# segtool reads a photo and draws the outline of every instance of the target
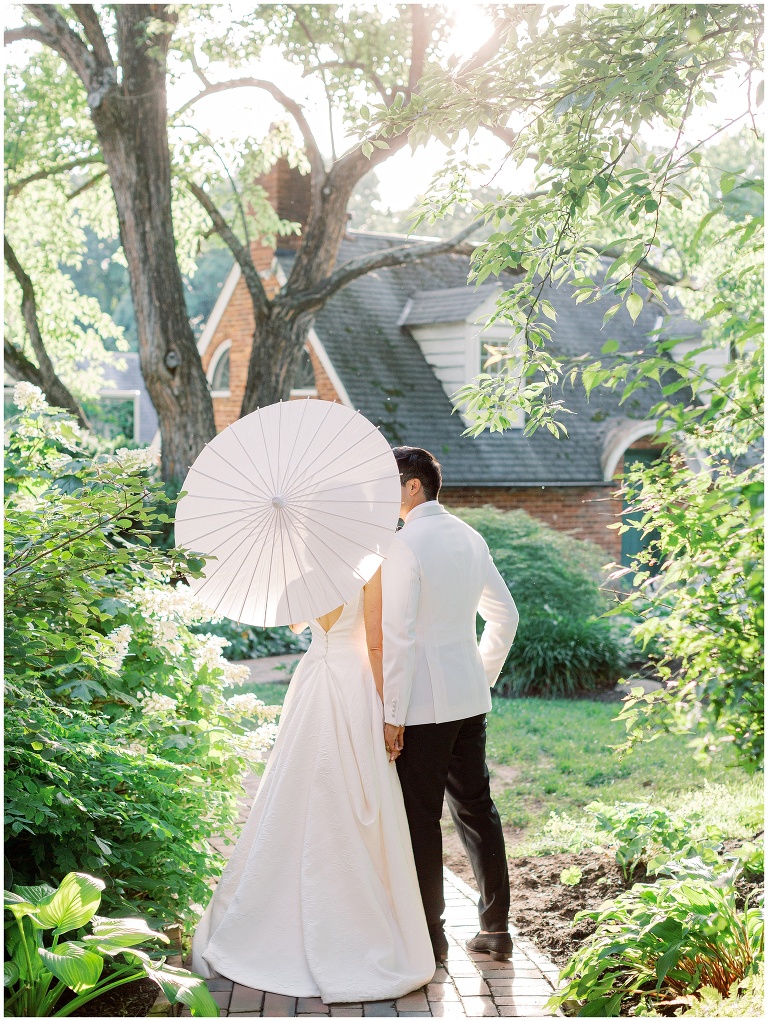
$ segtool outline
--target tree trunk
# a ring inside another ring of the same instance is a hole
[[[285,314],[285,307],[273,304],[267,316],[258,318],[254,332],[249,363],[248,382],[240,412],[241,417],[263,407],[289,398],[298,367],[302,351],[306,343],[313,316],[305,315],[294,317]]]
[[[181,481],[204,445],[215,435],[212,400],[185,308],[182,280],[177,261],[172,217],[170,156],[167,136],[166,53],[171,31],[147,36],[147,21],[158,16],[158,5],[119,5],[115,6],[122,81],[92,103],[92,116],[108,170],[118,213],[121,241],[127,262],[138,331],[141,370],[160,423],[163,479]]]

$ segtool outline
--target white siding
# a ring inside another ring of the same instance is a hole
[[[487,344],[498,346],[508,344],[511,336],[510,328],[502,324],[496,324],[483,331],[483,320],[494,308],[495,296],[476,309],[468,320],[448,323],[423,325],[411,327],[411,332],[449,399],[456,391],[470,382],[483,370],[482,365],[489,355],[482,345]],[[524,415],[521,410],[513,421],[513,427],[521,429],[524,425]]]

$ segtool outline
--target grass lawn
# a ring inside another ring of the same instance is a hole
[[[613,721],[621,705],[586,701],[523,699],[494,699],[494,708],[488,719],[488,758],[497,772],[497,806],[505,824],[521,829],[526,840],[516,849],[516,853],[578,850],[597,842],[582,810],[590,801],[649,801],[684,816],[702,836],[708,825],[716,825],[731,837],[750,837],[763,826],[763,776],[752,777],[734,765],[731,753],[720,755],[707,770],[696,763],[682,736],[666,735],[639,746],[621,759],[609,747],[624,742],[625,725]]]
[[[688,820],[695,835],[704,835],[707,826],[716,825],[730,837],[749,838],[763,826],[763,779],[734,766],[731,753],[720,755],[707,770],[696,763],[683,738],[668,734],[641,745],[621,759],[609,747],[624,742],[625,725],[613,721],[621,707],[619,703],[604,703],[582,700],[494,699],[493,711],[488,718],[488,757],[494,780],[495,800],[504,824],[517,830],[523,840],[515,842],[513,854],[545,853],[585,849],[599,841],[582,809],[591,801],[646,801],[679,814]],[[282,704],[288,686],[281,684],[245,684],[232,690],[241,693],[252,691],[267,704]]]

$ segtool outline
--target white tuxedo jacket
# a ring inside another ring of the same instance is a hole
[[[394,537],[388,557],[382,565],[383,619],[384,721],[398,726],[445,722],[479,715],[491,709],[490,687],[495,684],[514,638],[519,618],[515,603],[495,565],[482,536],[435,501],[429,501],[409,511],[402,529]],[[476,637],[476,615],[478,611],[486,622],[479,646]]]

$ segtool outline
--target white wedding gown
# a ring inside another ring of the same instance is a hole
[[[246,986],[294,996],[321,996],[326,1003],[396,998],[423,985],[433,978],[435,964],[418,886],[407,823],[395,763],[389,763],[383,740],[383,712],[368,661],[361,594],[346,606],[329,633],[312,621],[312,643],[295,672],[287,693],[277,737],[248,819],[193,939],[192,970],[206,977],[224,976]]]

